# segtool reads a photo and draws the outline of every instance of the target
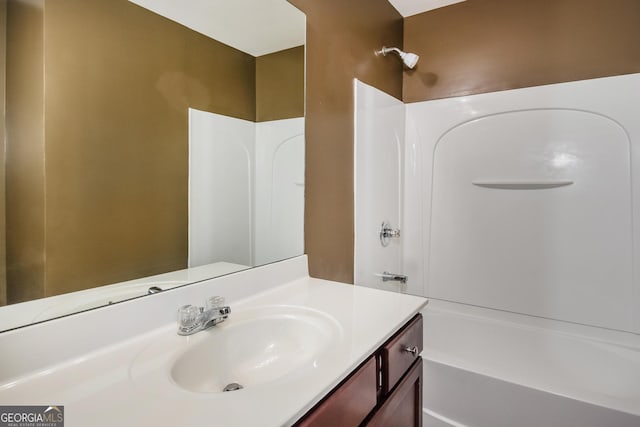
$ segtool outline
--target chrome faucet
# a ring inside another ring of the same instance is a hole
[[[201,307],[190,305],[185,305],[179,308],[178,313],[178,335],[191,335],[216,325],[226,320],[231,312],[230,307],[225,305],[225,299],[219,296],[215,296],[207,299],[205,306]]]

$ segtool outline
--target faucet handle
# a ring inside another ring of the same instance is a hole
[[[185,332],[189,332],[194,330],[200,325],[201,315],[201,308],[191,305],[184,305],[178,309],[178,320],[179,330]]]
[[[207,299],[206,304],[206,312],[213,313],[216,318],[214,325],[215,324],[225,321],[228,318],[231,311],[230,307],[225,305],[225,298],[221,296],[214,296]]]
[[[221,308],[225,305],[225,298],[221,296],[212,296],[207,299],[205,305],[205,309],[208,310],[220,309]]]

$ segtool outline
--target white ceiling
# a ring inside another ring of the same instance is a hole
[[[466,0],[388,0],[398,11],[403,17],[406,17],[434,9],[446,6],[451,4],[458,3]]]
[[[266,54],[305,44],[306,20],[305,15],[285,0],[185,0],[181,1],[171,0],[130,0],[130,1],[221,42],[257,57]]]

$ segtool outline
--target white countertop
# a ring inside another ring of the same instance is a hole
[[[90,352],[61,360],[50,366],[33,363],[33,369],[20,373],[21,365],[16,362],[17,377],[11,379],[11,372],[0,372],[0,401],[4,405],[16,404],[31,405],[37,404],[64,405],[66,427],[161,426],[273,426],[290,425],[306,412],[427,303],[424,298],[302,277],[231,302],[232,314],[228,321],[231,325],[235,313],[263,306],[294,306],[319,311],[331,317],[337,327],[339,339],[320,363],[316,361],[291,377],[229,393],[196,393],[185,390],[170,382],[168,370],[163,368],[164,351],[156,351],[158,369],[149,369],[145,380],[132,376],[132,364],[142,353],[153,351],[156,343],[170,339],[178,349],[203,336],[207,331],[188,337],[177,337],[175,322],[165,322],[156,329],[99,347]],[[23,351],[47,351],[47,348],[26,344]],[[20,342],[18,335],[3,343],[0,335],[0,345]],[[13,353],[1,357],[17,357],[19,352]],[[216,283],[224,284],[225,278],[218,278]]]

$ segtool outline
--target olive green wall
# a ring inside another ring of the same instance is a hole
[[[6,119],[6,225],[7,284],[18,283],[25,285],[17,286],[7,286],[7,303],[19,302],[43,296],[45,280],[44,265],[45,226],[44,145],[44,119],[43,38],[43,14],[44,0],[10,0],[8,4],[7,14]]]
[[[258,122],[291,118],[304,117],[304,71],[304,46],[297,47],[261,56],[256,58],[256,121]]]
[[[402,46],[402,16],[385,0],[289,0],[307,15],[307,94],[305,124],[306,155],[305,184],[305,253],[309,254],[309,273],[314,277],[352,283],[354,234],[353,217],[353,118],[354,114],[353,79],[357,78],[398,98],[402,92],[402,70],[399,62],[375,56],[374,51],[384,46]]]
[[[6,245],[5,222],[5,143],[5,120],[6,58],[6,24],[7,0],[0,0],[0,306],[6,305]]]
[[[412,102],[594,78],[640,72],[640,0],[468,0],[467,1],[406,18],[404,32],[404,46],[406,50],[419,54],[421,59],[416,70],[404,73],[403,98],[404,102]]]

